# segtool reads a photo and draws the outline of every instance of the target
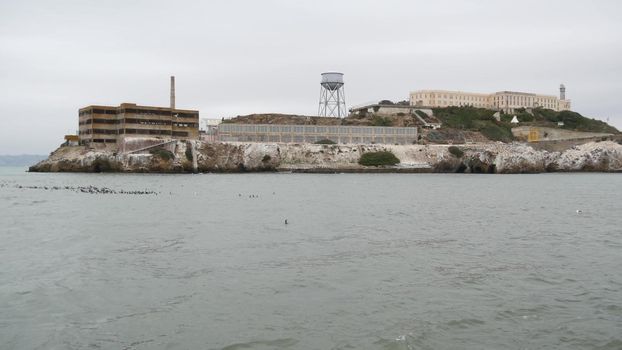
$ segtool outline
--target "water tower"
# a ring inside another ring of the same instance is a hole
[[[343,78],[343,73],[332,72],[321,73],[321,85],[318,115],[322,117],[339,117],[339,118],[347,116],[347,113],[345,101],[345,92]]]

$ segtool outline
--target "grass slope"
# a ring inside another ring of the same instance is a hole
[[[514,140],[511,130],[512,124],[508,122],[497,122],[493,116],[495,111],[480,108],[470,107],[448,107],[446,108],[437,108],[433,109],[435,116],[443,123],[443,127],[475,131],[479,131],[490,140],[508,142]]]
[[[434,108],[434,115],[443,122],[443,127],[474,131],[478,131],[491,140],[507,142],[514,140],[510,129],[515,125],[509,123],[515,114],[522,125],[529,125],[545,127],[552,127],[576,131],[587,132],[610,133],[620,133],[617,129],[600,120],[587,118],[578,113],[570,111],[564,111],[558,112],[548,109],[537,108],[533,110],[532,115],[523,109],[519,109],[516,113],[501,115],[501,121],[497,122],[493,116],[495,111],[486,109],[471,107],[448,107],[444,108]],[[563,126],[559,127],[557,122],[563,122]]]

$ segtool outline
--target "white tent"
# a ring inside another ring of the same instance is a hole
[[[516,116],[513,116],[513,120],[512,118],[511,123],[516,124],[520,123],[519,122]]]

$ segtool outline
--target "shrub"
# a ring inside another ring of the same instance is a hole
[[[163,160],[167,161],[174,158],[174,157],[173,153],[167,150],[163,149],[153,149],[149,152],[153,155],[162,159]]]
[[[330,144],[332,145],[337,143],[329,139],[322,139],[317,141],[316,140],[315,144]]]
[[[369,152],[365,153],[360,157],[359,162],[360,165],[369,166],[381,166],[394,165],[400,163],[400,161],[392,152],[388,151],[379,151],[377,152]]]
[[[536,118],[532,115],[524,111],[522,112],[521,112],[516,115],[518,120],[521,122],[533,122],[535,119]]]
[[[457,158],[461,158],[464,156],[464,152],[458,147],[454,146],[450,146],[448,149],[448,152]]]
[[[509,142],[513,140],[514,138],[510,128],[494,124],[489,124],[480,129],[480,132],[486,137],[491,140],[496,141]]]
[[[375,126],[391,126],[392,124],[391,120],[388,118],[387,117],[375,116],[372,121],[372,125]]]
[[[185,152],[186,159],[189,161],[193,161],[192,149],[191,148],[187,146]]]
[[[584,117],[578,113],[570,111],[562,111],[557,114],[556,118],[552,118],[554,122],[560,122],[560,121],[564,123],[564,129],[570,129],[579,131],[590,132],[618,133],[617,129],[600,120],[591,119]]]

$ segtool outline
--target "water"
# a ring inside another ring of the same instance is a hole
[[[24,174],[21,169],[1,169],[0,178],[0,288],[0,338],[4,349],[533,349],[622,349],[622,176],[613,174],[472,175],[403,174],[337,175],[285,174],[190,175]],[[104,186],[121,190],[156,190],[160,195],[94,195],[64,190],[18,189],[16,184],[34,186]]]

